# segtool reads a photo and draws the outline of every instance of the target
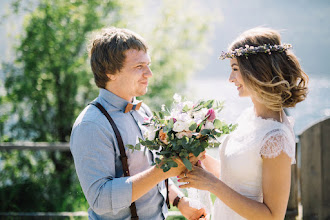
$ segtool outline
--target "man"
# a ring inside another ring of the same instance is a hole
[[[165,185],[164,180],[170,177],[179,175],[185,168],[182,164],[165,173],[160,169],[152,165],[155,155],[148,151],[144,154],[143,150],[132,152],[126,148],[128,167],[130,176],[124,176],[123,165],[121,161],[120,147],[114,129],[101,111],[93,105],[89,105],[81,113],[74,124],[71,135],[70,146],[79,180],[86,198],[90,206],[88,213],[91,219],[131,219],[131,203],[135,203],[137,214],[140,219],[150,219],[154,220],[165,219],[168,211],[166,204],[167,191]],[[150,109],[145,105],[138,102],[135,97],[143,95],[147,92],[148,80],[153,75],[149,67],[151,61],[147,51],[146,43],[139,35],[126,29],[108,28],[94,39],[90,53],[90,60],[95,82],[100,89],[99,96],[94,100],[101,104],[116,124],[122,138],[124,146],[128,144],[136,145],[138,138],[142,138],[143,122],[144,118],[150,115]],[[206,215],[204,209],[199,210],[189,207],[189,201],[173,184],[169,185],[169,202],[175,202],[182,214],[189,219],[198,219],[201,215]]]

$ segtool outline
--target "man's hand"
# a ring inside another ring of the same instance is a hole
[[[204,208],[198,210],[198,209],[193,208],[189,206],[189,201],[190,199],[186,197],[182,197],[184,198],[181,198],[178,204],[178,208],[184,217],[188,219],[189,220],[209,219],[209,215],[206,212]]]
[[[200,160],[201,161],[205,159],[206,157],[206,151],[201,152],[196,158],[191,152],[189,155],[189,160],[193,165],[197,165],[197,162]]]

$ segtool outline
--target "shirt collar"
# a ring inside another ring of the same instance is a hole
[[[124,112],[126,107],[129,102],[126,100],[105,89],[101,88],[99,93],[99,97],[100,97],[106,101],[108,103],[116,108],[121,110]],[[139,101],[134,96],[132,104],[137,104]]]

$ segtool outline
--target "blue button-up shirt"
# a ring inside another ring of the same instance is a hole
[[[131,177],[124,177],[119,148],[115,134],[109,122],[99,109],[92,105],[89,105],[83,110],[74,123],[71,135],[70,144],[70,148],[73,156],[77,174],[83,191],[90,206],[88,211],[90,219],[130,219],[131,215],[129,207],[132,201],[132,186]],[[100,89],[100,93],[96,100],[105,108],[116,124],[120,132],[125,146],[128,144],[134,145],[138,143],[138,139],[143,137],[142,133],[144,129],[142,125],[144,119],[150,112],[149,108],[143,104],[140,110],[124,113],[127,101],[104,89]],[[143,196],[135,201],[138,215],[141,220],[148,219],[152,220],[165,219],[168,211],[165,200],[166,192],[164,180]],[[140,152],[136,150],[133,152],[125,147],[128,160],[129,171],[131,176],[141,172],[151,167],[154,155],[149,151],[144,152],[143,147]]]

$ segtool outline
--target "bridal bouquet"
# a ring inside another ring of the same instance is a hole
[[[127,148],[140,150],[142,145],[154,152],[161,157],[155,159],[154,165],[161,165],[160,167],[165,172],[178,165],[172,158],[180,158],[188,170],[192,170],[192,165],[189,159],[189,155],[192,154],[196,157],[208,147],[216,147],[220,145],[218,138],[224,134],[228,134],[236,128],[236,125],[228,124],[218,118],[218,114],[223,108],[223,103],[213,100],[201,100],[195,103],[191,101],[181,101],[182,97],[176,94],[175,93],[173,107],[169,110],[163,104],[161,112],[153,112],[153,116],[149,118],[145,118],[143,125],[147,127],[147,130],[144,135],[145,140],[139,139],[139,143],[135,146],[131,145],[127,145]]]

